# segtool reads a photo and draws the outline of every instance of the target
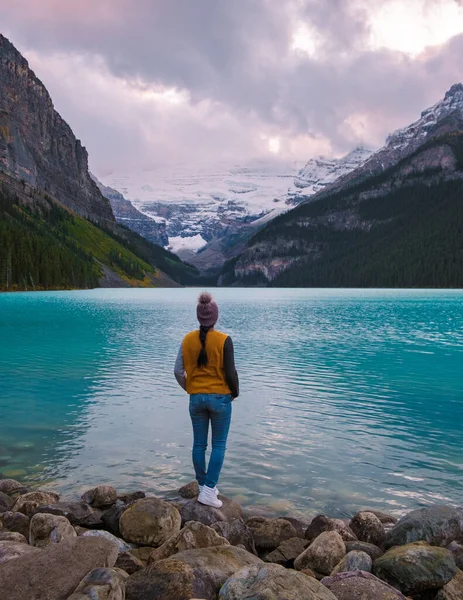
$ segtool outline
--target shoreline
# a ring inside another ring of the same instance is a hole
[[[297,599],[344,600],[359,597],[375,600],[429,600],[452,600],[463,597],[463,582],[463,507],[435,505],[407,512],[399,519],[388,513],[373,509],[361,511],[343,519],[321,514],[304,521],[290,515],[263,515],[220,494],[223,507],[216,509],[197,503],[198,487],[194,481],[162,497],[139,491],[120,493],[112,485],[100,485],[87,491],[80,497],[61,497],[53,491],[26,487],[15,479],[0,479],[0,586],[9,600],[91,600],[107,586],[111,593],[100,597],[109,600],[189,600],[193,598],[208,600],[236,600],[241,597],[286,600]]]

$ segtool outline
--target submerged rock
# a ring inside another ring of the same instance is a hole
[[[350,527],[360,541],[371,543],[377,546],[382,546],[386,538],[386,533],[383,525],[380,519],[373,512],[358,512],[350,522]]]
[[[113,505],[117,500],[117,492],[115,488],[111,486],[107,485],[101,485],[89,490],[82,495],[82,500],[88,504],[96,508],[103,508]]]
[[[251,530],[257,550],[274,550],[284,541],[298,536],[293,525],[287,520],[277,518],[253,517],[246,521],[246,525]]]
[[[77,537],[77,534],[68,519],[62,516],[58,516],[49,514],[39,514],[33,516],[30,523],[29,543],[33,546],[42,548],[53,543],[59,543],[66,539]]]
[[[158,498],[146,498],[137,501],[124,512],[120,519],[120,530],[124,540],[130,542],[146,546],[158,547],[168,540],[171,536],[180,531],[181,523],[181,517],[177,509],[168,503]]]
[[[453,556],[449,550],[435,546],[431,546],[426,542],[415,542],[404,546],[396,547],[389,550],[374,562],[374,574],[400,590],[405,594],[415,595],[426,591],[440,588],[450,581],[455,575],[457,570]]]
[[[401,592],[369,573],[358,571],[351,571],[322,579],[321,583],[329,589],[335,596],[339,600],[407,600]]]
[[[323,575],[329,575],[336,566],[342,560],[346,553],[345,543],[339,533],[334,531],[322,532],[301,555],[297,557],[294,562],[294,566],[296,570],[310,569]]]
[[[128,574],[117,568],[106,568],[97,568],[91,571],[81,582],[73,594],[67,600],[125,600],[125,585]]]
[[[275,564],[262,564],[243,567],[231,576],[220,589],[219,600],[240,600],[247,598],[254,600],[336,600],[335,596],[324,586],[313,578]]]
[[[414,510],[402,518],[398,522],[390,531],[387,536],[385,546],[387,548],[394,546],[398,546],[421,540],[427,541],[429,544],[439,546],[446,546],[463,535],[463,521],[461,512],[457,509],[445,506],[436,505],[425,508]]]

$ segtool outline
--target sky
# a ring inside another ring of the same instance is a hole
[[[220,161],[243,162],[251,158],[305,161],[316,155],[340,156],[360,144],[374,149],[381,146],[390,132],[419,118],[420,112],[441,99],[452,84],[463,81],[463,0],[13,0],[0,0],[0,31],[23,53],[50,93],[56,108],[89,150],[91,170],[98,174],[167,164]]]

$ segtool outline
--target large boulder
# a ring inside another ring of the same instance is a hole
[[[426,591],[441,588],[455,576],[457,569],[452,553],[447,549],[430,545],[426,542],[415,542],[404,546],[394,547],[389,550],[382,556],[375,561],[373,571],[376,576],[402,591],[406,595],[415,595]]]
[[[128,551],[132,549],[133,545],[128,543],[107,531],[103,530],[88,530],[81,534],[82,537],[102,537],[116,544],[118,548],[118,552],[120,553]]]
[[[58,544],[53,544],[41,550],[34,548],[35,552],[22,556],[3,565],[0,569],[0,588],[3,598],[10,600],[66,600],[75,590],[83,578],[93,569],[99,567],[112,567],[117,559],[117,546],[110,541],[100,538],[85,538],[77,537]]]
[[[391,529],[387,535],[385,545],[386,548],[403,545],[420,540],[425,541],[432,545],[439,546],[446,546],[463,535],[462,528],[462,516],[460,510],[445,506],[435,505],[430,507],[414,510],[405,516]]]
[[[151,600],[158,598],[165,600],[189,600],[193,598],[199,598],[207,600],[215,600],[220,588],[230,576],[244,566],[255,564],[262,564],[262,560],[242,549],[231,546],[218,546],[209,548],[188,550],[153,564],[131,576],[127,582],[126,595],[126,600]]]
[[[371,543],[377,546],[382,546],[386,537],[384,526],[378,516],[371,512],[359,512],[354,516],[350,522],[350,527],[356,536],[361,541]]]
[[[224,584],[220,590],[219,600],[242,600],[246,598],[254,600],[336,600],[335,596],[325,587],[316,580],[308,576],[275,564],[245,566],[232,575]]]
[[[206,506],[193,499],[185,503],[180,509],[183,524],[189,521],[197,521],[209,526],[216,522],[229,521],[242,517],[242,509],[240,505],[226,497],[220,496],[220,500],[223,502],[223,506],[219,509]]]
[[[254,539],[257,550],[275,550],[282,542],[291,538],[297,537],[297,532],[293,525],[287,520],[277,518],[253,517],[246,521],[246,525],[250,529]]]
[[[29,537],[29,533],[30,519],[25,514],[14,512],[9,511],[0,514],[0,529],[12,532],[17,532],[23,535],[27,538]]]
[[[82,495],[82,501],[94,507],[98,508],[102,508],[110,506],[117,501],[117,492],[115,488],[111,486],[107,485],[101,485],[89,490]]]
[[[101,525],[102,512],[92,509],[88,504],[82,501],[78,502],[67,502],[63,501],[47,505],[40,505],[34,510],[35,514],[42,513],[52,514],[65,517],[70,521],[72,525],[82,527],[97,526],[100,521]]]
[[[331,574],[333,576],[341,572],[358,571],[371,572],[373,563],[371,558],[366,552],[353,550],[353,551],[347,553],[345,557],[340,562],[333,570]]]
[[[67,600],[125,600],[125,585],[128,574],[117,568],[106,568],[94,568],[81,582],[73,594]]]
[[[26,543],[19,542],[15,541],[0,541],[0,564],[2,564],[13,559],[16,559],[26,554],[33,554],[40,551],[39,549],[30,546]]]
[[[459,569],[463,570],[463,544],[460,543],[455,541],[450,544],[449,544],[448,548],[452,553],[454,557],[456,565]]]
[[[338,600],[406,600],[405,596],[396,589],[369,573],[360,571],[352,571],[350,572],[340,573],[334,576],[322,579],[321,583],[329,589]]]
[[[120,529],[122,536],[125,541],[147,546],[159,547],[173,535],[179,532],[181,527],[181,517],[177,509],[168,503],[158,498],[146,498],[137,501],[124,512],[120,519]]]
[[[0,513],[7,512],[5,511],[10,511],[15,502],[15,500],[4,492],[0,492]]]
[[[41,548],[53,543],[59,543],[66,539],[72,538],[77,536],[76,532],[69,521],[65,517],[48,514],[44,514],[38,513],[31,518],[30,525],[29,543],[33,546]]]
[[[14,497],[27,492],[27,488],[17,481],[12,479],[0,479],[0,492],[4,493],[9,496]]]
[[[196,480],[183,486],[178,490],[178,494],[185,499],[192,499],[198,497],[199,493],[199,486]]]
[[[242,545],[249,553],[257,554],[253,536],[251,531],[247,526],[242,519],[234,519],[230,521],[220,521],[212,524],[211,527],[221,536],[228,540],[232,546]]]
[[[265,561],[271,563],[278,564],[287,567],[292,567],[296,558],[304,551],[309,543],[307,540],[298,537],[294,538],[291,538],[282,542],[277,548],[265,556]]]
[[[320,534],[311,544],[294,562],[294,567],[298,570],[311,569],[317,573],[324,575],[329,575],[339,562],[342,560],[346,553],[345,543],[339,533],[334,531],[328,531]]]
[[[463,571],[458,570],[454,578],[442,588],[438,592],[434,600],[463,600]]]
[[[376,545],[367,542],[357,541],[353,541],[349,542],[346,542],[346,551],[349,552],[353,551],[353,550],[365,552],[367,554],[371,557],[373,561],[375,560],[384,554],[384,551]]]
[[[19,512],[31,517],[34,513],[36,508],[41,505],[52,504],[59,501],[59,495],[53,492],[37,491],[33,492],[29,492],[18,497],[12,509],[13,512]]]
[[[198,548],[204,548],[216,546],[230,545],[227,539],[221,536],[213,529],[201,523],[192,521],[187,523],[181,530],[170,538],[161,546],[153,551],[148,561],[149,564],[162,560],[183,551]]]
[[[340,519],[336,519],[328,517],[325,515],[317,515],[310,523],[305,532],[306,539],[312,541],[322,533],[326,531],[337,531],[345,542],[356,540],[357,537],[350,527],[345,522]]]

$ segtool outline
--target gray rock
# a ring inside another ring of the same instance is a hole
[[[383,525],[395,525],[398,521],[398,519],[392,515],[382,512],[383,511],[373,510],[368,509],[362,512],[369,512],[375,514],[379,519]]]
[[[144,568],[144,563],[130,552],[123,552],[118,555],[118,557],[114,567],[120,568],[130,575]]]
[[[288,521],[294,527],[296,531],[297,537],[302,538],[304,538],[308,527],[308,523],[299,520],[291,517],[282,516],[281,518],[284,520]]]
[[[130,544],[110,533],[104,530],[89,530],[81,534],[81,537],[102,537],[116,544],[118,548],[118,553],[126,552],[130,550],[134,547],[133,544]]]
[[[322,533],[326,531],[337,531],[345,542],[349,541],[353,541],[357,539],[357,537],[350,527],[345,522],[340,519],[335,519],[322,515],[317,515],[312,521],[305,531],[305,538],[312,541]]]
[[[295,528],[291,523],[286,520],[277,518],[253,517],[246,521],[246,525],[251,530],[257,550],[275,550],[282,542],[291,538],[297,537]]]
[[[164,600],[188,600],[195,598],[214,600],[220,588],[231,575],[246,565],[262,564],[261,560],[255,556],[241,549],[231,546],[220,546],[210,548],[187,550],[169,558],[155,563],[131,576],[127,582],[126,595],[126,600],[152,600],[156,598]]]
[[[457,570],[452,553],[447,549],[435,546],[431,546],[425,542],[416,542],[403,546],[392,548],[374,562],[373,572],[376,576],[402,591],[406,595],[415,595],[426,591],[440,588],[449,582],[456,574]]]
[[[287,567],[292,567],[295,559],[303,553],[309,543],[307,540],[297,537],[295,538],[291,538],[282,542],[277,548],[265,556],[265,561],[271,563],[278,564]]]
[[[94,514],[95,516],[95,512],[87,503],[80,501],[82,502],[59,502],[49,505],[40,505],[35,510],[35,514],[42,513],[52,514],[65,517],[70,521],[72,525],[76,525],[84,527],[84,523],[93,522],[95,521]],[[100,517],[101,513],[97,512],[97,517]]]
[[[191,499],[196,498],[199,494],[199,486],[196,480],[195,480],[186,485],[182,486],[178,491],[179,495],[183,498],[187,499]]]
[[[353,518],[350,523],[350,527],[360,541],[371,543],[377,546],[382,546],[386,537],[386,533],[383,525],[379,518],[374,513],[368,512],[359,512]]]
[[[14,504],[15,500],[5,493],[4,492],[0,492],[0,513],[5,512],[10,510]]]
[[[3,565],[0,569],[0,588],[5,599],[12,600],[66,600],[74,591],[85,576],[94,568],[101,567],[113,566],[117,557],[117,546],[107,540],[100,538],[87,538],[77,537],[58,544],[53,544],[41,550],[31,547],[35,552],[22,556]]]
[[[11,479],[0,479],[0,492],[1,492],[9,496],[14,497],[18,495],[27,493],[28,489],[19,482],[15,480]]]
[[[8,511],[0,514],[0,524],[2,529],[12,532],[17,532],[23,534],[27,539],[29,536],[29,529],[30,519],[25,514]]]
[[[128,492],[124,494],[122,494],[118,496],[118,500],[122,502],[124,504],[131,504],[135,502],[137,500],[142,499],[146,497],[146,493],[142,491],[136,491],[134,492]]]
[[[322,579],[321,583],[329,589],[335,596],[339,600],[407,600],[403,594],[396,589],[369,573],[358,571],[351,571]]]
[[[242,510],[240,505],[233,501],[223,496],[218,496],[223,503],[222,509],[217,509],[200,504],[194,499],[190,500],[183,505],[180,510],[183,524],[189,521],[197,521],[209,526],[216,522],[225,521],[230,521],[242,517]]]
[[[329,575],[338,563],[342,560],[346,553],[345,543],[339,533],[334,531],[328,531],[320,534],[300,556],[298,556],[294,562],[294,567],[298,570],[311,569],[317,573],[325,575]]]
[[[105,528],[109,530],[112,534],[118,537],[122,537],[120,530],[120,518],[125,511],[129,506],[129,504],[125,504],[118,500],[112,507],[104,512],[101,518],[104,524]],[[131,503],[132,505],[135,501]]]
[[[14,541],[0,541],[0,564],[6,563],[6,562],[11,560],[16,559],[26,554],[33,554],[41,550],[32,547],[25,543]]]
[[[177,509],[163,500],[156,498],[146,498],[137,501],[124,512],[120,519],[120,528],[123,539],[126,541],[146,546],[159,547],[173,535],[179,532],[181,527],[181,518]]]
[[[315,579],[275,564],[245,566],[231,576],[220,589],[219,600],[241,600],[245,599],[260,600],[336,600],[335,596],[324,586]]]
[[[456,565],[459,569],[463,570],[463,544],[454,541],[450,544],[449,544],[448,548],[452,553],[454,557]]]
[[[458,539],[462,534],[462,525],[460,512],[456,509],[445,506],[435,505],[429,507],[415,510],[403,517],[388,533],[385,544],[386,548],[403,545],[411,542],[423,540],[432,545],[443,546],[447,546],[453,541]]]
[[[333,570],[331,574],[333,576],[341,572],[358,571],[371,572],[373,563],[371,558],[366,552],[354,550],[347,553],[345,557],[341,561]]]
[[[171,537],[161,546],[153,551],[148,561],[149,564],[162,560],[183,551],[198,548],[206,548],[216,546],[230,545],[226,539],[218,534],[215,530],[199,522],[192,521],[187,523],[180,531]]]
[[[81,582],[73,594],[67,600],[125,600],[125,585],[128,574],[117,568],[111,568],[110,567],[93,569]]]
[[[384,551],[376,545],[367,542],[357,541],[352,541],[350,542],[346,542],[346,551],[350,552],[354,550],[365,552],[367,554],[371,557],[373,561],[375,560],[384,554]]]
[[[33,492],[29,492],[18,497],[12,509],[13,512],[19,512],[31,517],[34,513],[36,508],[41,505],[52,504],[59,501],[59,495],[53,492],[37,491]]]
[[[247,526],[242,519],[234,519],[230,521],[220,521],[212,524],[211,527],[220,535],[229,541],[231,545],[237,546],[241,545],[249,552],[257,555],[253,536],[251,531]]]
[[[20,543],[24,543],[27,544],[28,542],[27,538],[23,535],[19,533],[16,532],[0,531],[0,541],[12,541]]]
[[[98,508],[102,508],[110,506],[117,501],[117,492],[115,488],[111,486],[107,485],[101,485],[85,492],[82,496],[82,500],[93,507]]]
[[[435,600],[463,600],[463,571],[458,570],[454,578],[442,588],[440,589],[435,597]]]
[[[42,548],[53,543],[59,543],[66,539],[77,537],[76,532],[66,517],[40,513],[35,515],[31,519],[30,524],[29,543],[33,546]]]

